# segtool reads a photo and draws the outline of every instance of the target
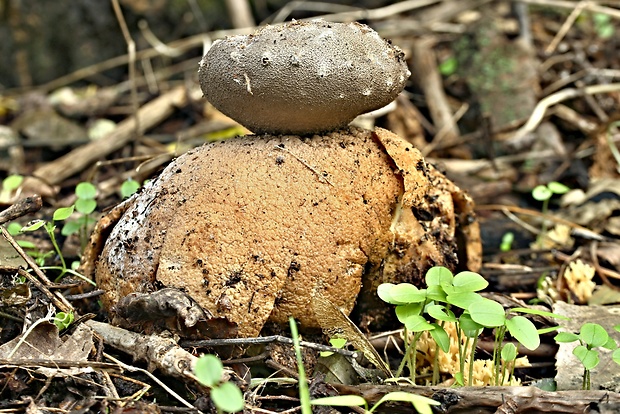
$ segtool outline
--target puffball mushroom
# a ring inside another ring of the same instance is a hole
[[[215,42],[200,63],[199,76],[204,96],[218,109],[255,133],[308,135],[343,128],[358,115],[383,107],[393,101],[403,88],[410,74],[402,51],[382,38],[368,26],[358,23],[336,23],[317,20],[308,22],[299,21],[277,26],[265,26],[252,35],[233,36]]]
[[[321,327],[312,308],[312,297],[318,293],[348,314],[353,307],[364,280],[369,288],[383,282],[420,282],[425,271],[432,265],[455,266],[457,261],[457,233],[463,234],[476,246],[477,224],[472,218],[471,201],[453,184],[426,162],[418,151],[403,139],[383,129],[370,131],[353,128],[310,138],[287,135],[247,136],[205,145],[178,157],[136,197],[127,202],[127,209],[110,233],[97,265],[96,273],[98,286],[106,291],[102,302],[110,310],[123,298],[136,292],[151,292],[163,287],[181,289],[214,317],[223,317],[237,325],[239,336],[256,336],[267,321],[285,324],[289,316],[294,316],[304,329]],[[474,267],[479,259],[473,254],[469,257]]]

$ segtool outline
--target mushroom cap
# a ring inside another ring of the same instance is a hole
[[[353,308],[364,277],[369,288],[381,282],[420,281],[428,267],[439,263],[453,268],[456,261],[456,228],[469,226],[456,220],[452,195],[459,190],[424,161],[420,153],[404,140],[385,130],[370,131],[351,129],[309,138],[294,136],[265,136],[260,139],[250,136],[204,145],[177,158],[131,202],[130,207],[112,230],[97,264],[96,279],[99,287],[105,290],[104,306],[111,311],[121,298],[135,292],[146,293],[166,286],[181,289],[205,309],[236,324],[239,336],[257,336],[266,321],[285,323],[292,314],[306,328],[320,327],[311,302],[317,292],[347,313]]]
[[[308,135],[342,128],[359,115],[388,105],[402,90],[410,74],[402,51],[382,38],[368,26],[358,23],[335,23],[316,20],[307,22],[298,21],[278,26],[267,26],[258,30],[254,35],[232,36],[215,42],[200,63],[199,75],[201,88],[206,98],[218,109],[255,133]]]

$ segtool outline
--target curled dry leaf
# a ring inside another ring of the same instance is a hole
[[[51,322],[38,322],[32,329],[9,341],[0,346],[0,359],[17,365],[30,361],[56,361],[73,362],[73,367],[60,369],[56,367],[47,368],[42,366],[36,370],[50,378],[62,373],[71,377],[86,372],[92,372],[92,368],[86,366],[82,367],[77,366],[81,362],[86,362],[89,354],[94,345],[92,331],[82,324],[78,325],[70,335],[59,336],[58,328]]]

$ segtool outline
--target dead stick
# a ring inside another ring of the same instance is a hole
[[[66,313],[73,312],[73,306],[58,292],[52,293],[47,287],[48,285],[52,285],[52,283],[33,260],[14,239],[9,233],[4,226],[0,226],[0,232],[11,245],[33,270],[38,279],[24,269],[18,269],[18,273],[29,280],[50,299],[57,308]]]
[[[90,368],[115,372],[122,372],[121,368],[115,364],[92,361],[59,360],[41,359],[0,359],[0,366],[4,368],[17,367],[23,368],[24,367],[32,368],[45,367],[58,369],[63,368]]]
[[[42,199],[38,194],[33,196],[24,198],[18,201],[6,209],[0,212],[0,224],[6,223],[28,214],[33,213],[41,209],[42,205]]]
[[[583,234],[595,239],[600,238],[600,235],[578,224],[551,214],[546,214],[546,215],[539,211],[516,206],[493,204],[489,204],[485,205],[478,205],[474,208],[478,211],[485,210],[497,210],[504,211],[504,210],[519,214],[523,214],[540,218],[546,220],[552,221],[558,224],[565,225],[573,229],[578,230]]]
[[[434,138],[432,145],[436,146],[440,140],[444,140],[449,143],[453,143],[457,142],[460,134],[455,122],[452,112],[443,88],[443,82],[439,73],[434,52],[431,46],[431,41],[427,39],[422,39],[415,42],[413,49],[413,59],[416,63],[414,70],[419,79],[419,85],[423,89],[425,97],[437,134]]]
[[[131,117],[119,123],[115,130],[105,137],[101,139],[82,146],[51,162],[38,168],[33,175],[52,185],[60,184],[65,179],[83,170],[96,161],[123,147],[133,139],[136,125],[136,117]],[[143,106],[136,115],[140,122],[141,132],[154,126],[169,116],[173,112],[175,107],[184,106],[187,100],[185,87],[179,86]]]
[[[166,374],[178,378],[188,379],[195,365],[197,357],[180,347],[172,338],[168,338],[157,335],[146,335],[129,331],[125,329],[113,326],[109,324],[91,320],[85,322],[85,324],[101,337],[107,345],[132,355],[134,359],[146,361],[150,367],[156,367]]]
[[[374,404],[387,394],[396,391],[426,396],[442,403],[441,412],[452,414],[479,413],[508,413],[547,412],[571,414],[588,412],[590,407],[595,404],[601,408],[600,412],[610,413],[615,412],[620,405],[620,394],[611,391],[599,390],[583,391],[579,390],[548,392],[535,387],[512,386],[500,387],[491,386],[483,387],[463,387],[457,388],[421,386],[381,385],[364,384],[355,386],[336,384],[331,384],[341,395],[362,395],[370,405]],[[397,410],[397,406],[393,406],[391,412],[404,412]],[[411,407],[408,402],[409,412]]]

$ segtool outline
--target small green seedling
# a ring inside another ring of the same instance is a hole
[[[615,26],[611,18],[611,16],[605,13],[594,13],[592,16],[594,24],[595,29],[599,37],[603,39],[609,39],[614,35],[615,31]]]
[[[442,76],[449,76],[453,75],[456,71],[458,67],[458,62],[456,58],[457,57],[451,56],[439,64],[438,69]]]
[[[130,178],[123,182],[121,186],[120,191],[122,198],[124,199],[128,198],[138,191],[140,187],[140,183]]]
[[[475,302],[468,306],[467,310],[470,317],[474,322],[486,328],[494,328],[495,334],[495,344],[493,352],[493,359],[495,370],[495,377],[496,385],[501,385],[503,376],[500,376],[500,369],[502,365],[502,360],[509,361],[505,356],[509,356],[511,351],[509,350],[502,356],[503,349],[502,345],[504,341],[506,333],[508,333],[523,346],[530,350],[534,350],[538,348],[540,344],[540,333],[532,322],[528,319],[518,314],[528,314],[567,320],[567,317],[542,310],[516,307],[505,310],[501,304],[488,299],[484,298]],[[470,373],[470,384],[471,382],[471,371]]]
[[[500,251],[504,252],[508,252],[512,250],[512,245],[514,241],[514,233],[510,232],[506,232],[502,237],[502,239],[500,245]]]
[[[54,222],[61,221],[66,221],[61,230],[62,235],[67,236],[79,232],[82,251],[85,249],[90,233],[90,227],[96,223],[96,219],[92,215],[97,206],[95,199],[96,193],[96,188],[93,184],[86,182],[81,182],[76,186],[75,193],[77,198],[75,203],[71,206],[58,208],[53,213],[52,222],[47,222],[44,220],[34,220],[23,227],[16,223],[12,223],[8,226],[8,230],[11,235],[18,235],[19,233],[32,232],[37,230],[43,227],[49,236],[55,251],[41,254],[32,251],[28,252],[43,269],[51,269],[60,270],[60,274],[59,278],[68,272],[73,274],[81,278],[85,278],[81,274],[77,273],[73,267],[69,270],[56,239]],[[46,267],[44,265],[46,259],[55,252],[61,261],[61,267],[54,266]],[[23,247],[31,250],[36,248],[33,243],[26,241],[17,241]],[[68,220],[75,212],[79,213],[80,217],[73,220]]]
[[[535,200],[539,201],[543,201],[543,213],[547,214],[548,207],[548,203],[551,198],[554,194],[559,195],[567,193],[570,189],[570,188],[558,182],[553,181],[545,185],[540,185],[536,187],[532,190],[532,195]]]
[[[620,349],[613,338],[611,338],[607,332],[601,325],[594,323],[586,323],[581,327],[579,335],[568,332],[560,332],[555,337],[555,341],[559,343],[567,343],[579,341],[579,345],[574,348],[573,354],[584,365],[584,371],[582,385],[583,390],[590,390],[591,386],[590,372],[600,363],[599,351],[594,348],[603,348],[614,351],[611,358],[620,366]],[[616,325],[614,329],[620,332],[620,325]]]
[[[44,220],[33,220],[20,229],[20,233],[33,232],[42,228],[45,230],[49,237],[54,250],[36,258],[35,259],[42,270],[56,270],[60,272],[56,280],[58,280],[63,277],[67,272],[94,285],[94,282],[78,272],[73,267],[69,268],[66,263],[65,259],[59,246],[55,234],[56,225],[54,225],[54,221],[61,221],[66,219],[74,212],[75,206],[70,206],[57,209],[54,213],[52,222],[47,222]],[[44,266],[45,259],[55,252],[61,262],[61,266]]]
[[[200,383],[210,388],[210,395],[214,405],[219,413],[223,412],[234,413],[244,410],[244,399],[241,391],[233,382],[222,382],[222,377],[224,370],[221,360],[215,355],[208,354],[200,357],[197,361],[194,370],[195,375]]]
[[[422,332],[428,331],[438,347],[445,353],[449,352],[449,338],[442,325],[447,322],[455,323],[457,338],[465,337],[465,345],[458,341],[459,350],[460,371],[454,376],[458,384],[465,385],[465,360],[469,360],[468,384],[472,384],[473,366],[477,339],[484,328],[495,328],[495,345],[493,355],[496,385],[500,384],[501,351],[504,338],[507,332],[521,344],[531,350],[536,349],[540,343],[539,333],[532,322],[517,313],[523,313],[562,318],[562,316],[542,311],[525,308],[516,308],[505,310],[502,305],[477,293],[488,286],[488,282],[478,273],[466,271],[454,275],[448,268],[437,266],[428,270],[425,278],[427,289],[419,289],[415,286],[407,283],[397,284],[381,284],[378,289],[378,296],[387,303],[396,305],[396,316],[408,332],[414,332],[413,339],[407,343],[405,353],[395,377],[399,377],[406,363],[410,366],[411,378],[415,383],[415,367],[416,343]],[[437,366],[438,352],[435,352],[435,360],[433,368],[433,384],[438,379]],[[453,308],[461,308],[461,315],[456,317]],[[426,319],[425,314],[430,317],[430,322]],[[468,349],[470,354],[466,355]]]
[[[97,189],[92,183],[86,182],[80,182],[75,189],[75,194],[77,198],[73,206],[63,208],[72,212],[64,218],[67,219],[74,211],[80,214],[80,218],[66,221],[61,231],[62,235],[67,236],[78,233],[82,250],[83,252],[87,244],[91,227],[96,223],[96,219],[92,215],[98,205],[95,199],[97,193]]]
[[[13,284],[18,285],[27,283],[27,278],[24,276],[18,273],[13,276]]]
[[[0,191],[0,203],[4,204],[9,203],[14,196],[15,191],[19,189],[25,177],[19,175],[12,174],[3,179],[2,184]]]
[[[58,312],[55,316],[53,320],[54,324],[58,327],[59,331],[65,330],[66,329],[73,323],[74,319],[74,314],[71,312],[67,313],[63,312]]]
[[[559,195],[567,193],[570,189],[570,188],[558,182],[553,181],[545,185],[539,185],[532,190],[532,196],[535,200],[543,202],[542,210],[543,216],[543,220],[541,232],[538,242],[539,247],[541,247],[543,238],[546,237],[547,231],[547,219],[549,202],[553,195]]]
[[[347,341],[345,338],[334,337],[329,340],[330,343],[332,347],[336,348],[341,349],[346,345]],[[321,357],[327,357],[333,355],[334,353],[330,351],[321,351],[320,354]]]
[[[504,345],[501,350],[501,379],[497,382],[500,384],[506,383],[510,383],[511,380],[514,374],[515,363],[517,355],[517,347],[513,343],[509,342]]]
[[[420,289],[410,284],[383,284],[378,287],[378,294],[381,299],[396,306],[396,315],[400,322],[404,324],[406,330],[414,333],[413,339],[407,344],[405,355],[396,373],[396,377],[400,376],[406,362],[409,366],[411,378],[415,383],[416,351],[416,343],[424,331],[428,331],[438,347],[446,353],[449,352],[449,337],[443,327],[444,322],[452,322],[456,324],[457,337],[466,336],[466,345],[459,344],[460,371],[455,377],[459,383],[463,384],[464,366],[466,358],[465,353],[467,349],[471,349],[471,353],[475,353],[475,344],[483,326],[474,321],[466,310],[472,303],[483,299],[477,292],[487,287],[488,283],[482,276],[476,273],[465,271],[454,276],[450,270],[444,267],[436,266],[428,271],[425,278],[427,289]],[[451,308],[456,307],[465,310],[461,316],[457,318]],[[433,372],[433,384],[438,379],[437,364],[435,360]],[[427,314],[435,320],[429,323],[422,314]],[[434,354],[437,361],[438,352]],[[473,361],[472,354],[469,361]]]

